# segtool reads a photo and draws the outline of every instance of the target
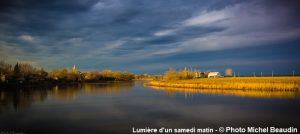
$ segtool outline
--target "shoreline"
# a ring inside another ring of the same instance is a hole
[[[143,85],[148,86],[165,87],[182,88],[205,89],[217,89],[232,90],[230,89],[239,90],[249,90],[276,91],[300,91],[300,77],[237,77],[233,78],[207,78],[193,79],[187,80],[165,81],[152,81]]]
[[[289,99],[300,98],[300,92],[296,91],[287,91],[277,90],[273,91],[267,90],[249,90],[229,89],[206,89],[186,88],[181,88],[167,87],[163,87],[149,86],[152,88],[156,90],[158,90],[166,92],[166,94],[171,96],[177,93],[179,93],[183,94],[188,97],[189,96],[193,96],[193,94],[197,94],[198,93],[208,95],[214,95],[233,96],[243,97],[260,98],[268,98],[285,99]]]

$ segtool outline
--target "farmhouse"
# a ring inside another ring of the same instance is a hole
[[[221,74],[218,72],[209,72],[208,74],[208,78],[216,78],[221,77]]]

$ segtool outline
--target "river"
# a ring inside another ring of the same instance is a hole
[[[145,81],[134,81],[135,82],[92,83],[63,86],[25,88],[19,87],[13,90],[5,89],[0,89],[0,132],[14,132],[30,134],[35,133],[51,134],[80,133],[88,134],[91,133],[131,133],[133,128],[143,128],[147,127],[154,128],[190,128],[194,127],[201,128],[218,128],[222,126],[241,127],[295,127],[300,129],[300,99],[298,93],[249,93],[245,92],[239,93],[231,93],[220,91],[212,91],[208,90],[198,91],[182,89],[182,90],[162,88],[145,87],[143,85]]]

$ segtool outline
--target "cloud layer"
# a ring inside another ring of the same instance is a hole
[[[298,45],[300,34],[298,2],[292,1],[251,1],[183,1],[179,0],[165,1],[155,1],[87,0],[60,1],[58,0],[41,2],[36,0],[20,1],[11,1],[5,0],[0,2],[0,45],[1,57],[9,62],[30,61],[50,69],[71,66],[76,63],[82,70],[111,68],[112,69],[133,71],[139,73],[143,72],[158,73],[171,66],[178,68],[185,66],[201,67],[207,69],[222,69],[229,67],[240,69],[247,68],[243,61],[248,60],[253,61],[261,57],[264,62],[269,63],[281,62],[283,58],[277,57],[285,57],[287,62],[285,67],[279,67],[278,70],[288,70],[299,68],[299,54],[289,54],[288,51],[300,50]],[[253,64],[252,70],[260,70],[259,63],[250,62]],[[239,54],[230,57],[228,52],[233,50]],[[256,49],[264,49],[265,52],[256,53]],[[216,52],[226,58],[214,56]]]

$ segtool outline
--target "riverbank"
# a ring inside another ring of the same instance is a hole
[[[235,96],[242,97],[261,98],[265,98],[284,99],[289,99],[300,98],[300,92],[298,91],[288,91],[278,90],[274,91],[266,90],[245,90],[233,89],[229,90],[223,89],[202,89],[188,88],[184,88],[164,87],[160,87],[152,86],[150,87],[156,90],[164,91],[167,95],[172,96],[176,95],[178,93],[184,94],[187,97],[193,96],[194,94],[198,94],[198,93],[202,94],[213,95],[220,95]]]
[[[300,91],[300,77],[234,77],[236,78],[230,77],[232,78],[204,78],[187,80],[165,81],[152,81],[144,85],[149,86],[164,87],[185,88],[206,89],[224,89],[233,90],[231,89],[240,90],[260,90],[281,91]]]

